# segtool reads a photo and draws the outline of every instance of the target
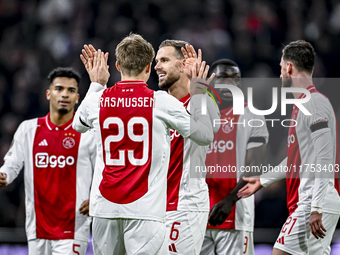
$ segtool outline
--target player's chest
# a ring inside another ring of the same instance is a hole
[[[76,162],[78,155],[78,151],[80,140],[80,133],[79,133],[72,129],[64,130],[63,129],[51,130],[42,127],[38,127],[36,131],[33,143],[33,155],[34,165],[38,167],[54,167],[51,165],[62,167],[68,165],[72,165]]]

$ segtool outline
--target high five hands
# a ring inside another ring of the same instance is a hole
[[[82,49],[82,54],[80,54],[80,58],[84,64],[85,68],[88,73],[90,77],[91,82],[95,82],[99,83],[104,86],[106,85],[110,76],[109,69],[109,67],[107,63],[108,61],[108,57],[109,53],[107,52],[104,54],[99,48],[98,52],[91,44],[89,45],[84,45],[84,49]]]
[[[192,45],[185,45],[185,48],[182,47],[181,49],[184,56],[184,60],[182,61],[177,60],[176,63],[191,81],[190,84],[190,95],[200,94],[204,94],[207,88],[207,85],[209,85],[215,76],[215,72],[208,78],[207,78],[209,70],[209,65],[207,65],[205,61],[202,61],[202,52],[200,48],[197,53]]]

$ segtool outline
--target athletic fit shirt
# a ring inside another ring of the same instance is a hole
[[[95,129],[98,152],[90,199],[90,215],[103,218],[122,218],[156,220],[164,222],[166,209],[166,179],[169,162],[170,146],[170,128],[174,128],[184,137],[190,137],[203,145],[209,144],[213,139],[213,133],[210,120],[207,116],[199,115],[195,109],[192,114],[198,119],[191,117],[182,104],[177,99],[163,91],[155,91],[148,89],[146,83],[138,81],[120,81],[110,88],[90,95],[83,101],[76,114],[73,125],[76,130],[83,132],[91,128]]]
[[[313,164],[317,169],[317,156],[314,148],[314,144],[312,138],[312,128],[316,128],[318,132],[331,132],[331,142],[333,149],[332,155],[327,155],[331,158],[327,167],[334,168],[334,178],[330,178],[326,189],[317,191],[317,193],[325,193],[325,198],[321,206],[324,212],[335,213],[340,213],[340,200],[338,192],[339,188],[337,177],[336,169],[339,163],[339,156],[337,130],[337,124],[333,109],[328,99],[316,90],[315,86],[312,85],[307,88],[311,94],[311,99],[302,105],[312,114],[309,116],[304,114],[294,105],[291,119],[296,120],[297,126],[289,128],[287,148],[287,157],[288,155],[287,165],[290,170],[286,175],[287,191],[287,204],[290,214],[300,207],[304,210],[311,210],[311,205],[314,205],[312,200],[315,184],[315,174],[310,170]],[[322,128],[318,129],[318,123],[328,122],[328,128]],[[300,98],[305,95],[303,93]]]
[[[41,239],[57,240],[62,239],[74,239],[88,241],[91,218],[79,213],[79,209],[82,203],[89,198],[96,153],[93,132],[81,134],[72,128],[72,120],[60,127],[50,123],[49,115],[36,119],[25,121],[19,126],[14,136],[13,143],[5,158],[5,162],[0,171],[6,173],[8,182],[11,183],[17,176],[24,166],[24,170],[26,217],[26,232],[28,240]]]
[[[170,160],[167,181],[167,211],[209,211],[209,201],[208,188],[205,179],[206,172],[201,172],[203,174],[195,173],[196,166],[201,167],[205,165],[207,146],[200,146],[188,138],[183,138],[175,129],[170,129],[171,145]],[[208,112],[212,125],[214,124],[214,119],[219,120],[220,118],[219,108],[208,95],[205,95],[208,107]],[[189,94],[180,100],[186,108],[190,111],[190,94]],[[215,125],[214,130],[215,134],[218,130],[220,125]]]
[[[244,115],[233,115],[233,110],[232,106],[221,111],[221,119],[226,121],[221,123],[221,128],[217,133],[212,144],[208,148],[206,163],[207,168],[214,167],[216,172],[207,174],[207,181],[209,189],[210,205],[210,209],[217,203],[224,199],[235,187],[244,171],[243,167],[246,167],[246,154],[248,149],[260,146],[268,142],[268,133],[265,120],[263,116],[253,115],[245,103]],[[208,228],[223,229],[232,229],[248,231],[253,231],[254,223],[254,195],[250,197],[238,200],[232,209],[231,213],[222,225],[214,227],[208,225]]]

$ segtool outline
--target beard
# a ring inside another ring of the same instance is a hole
[[[66,108],[59,108],[58,111],[60,114],[65,114],[69,112],[70,111]]]
[[[176,75],[172,73],[173,74],[166,74],[169,76],[161,82],[159,82],[159,88],[164,89],[168,89],[176,82],[180,79],[180,74]]]
[[[282,78],[282,87],[291,87],[292,85],[292,79],[290,78]]]

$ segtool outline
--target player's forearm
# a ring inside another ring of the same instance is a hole
[[[312,205],[312,212],[315,207],[322,208],[323,201],[326,195],[328,185],[332,178],[334,178],[333,173],[329,170],[334,169],[329,166],[334,164],[332,154],[333,156],[332,139],[330,129],[322,129],[312,133],[312,138],[314,146],[316,157],[316,164],[315,164],[317,168],[321,169],[321,171],[315,171],[315,181],[313,189]]]
[[[258,174],[257,170],[256,172],[249,171],[242,174],[237,184],[232,191],[228,194],[235,202],[239,200],[242,197],[238,197],[238,195],[237,195],[240,189],[241,189],[249,182],[244,181],[243,178],[244,177],[248,177],[257,176]]]
[[[197,121],[192,120],[193,123],[190,124],[192,130],[190,135],[189,138],[199,145],[204,146],[211,144],[214,138],[214,135],[211,123],[210,122],[209,118],[205,117],[202,117]]]
[[[220,127],[219,121],[216,121],[220,119],[220,111],[218,105],[213,101],[211,97],[206,95],[207,99],[207,106],[208,112],[213,128],[213,132],[216,133],[217,133]]]
[[[264,187],[267,187],[276,182],[286,177],[286,172],[284,171],[280,171],[282,168],[287,166],[287,156],[277,167],[278,170],[279,168],[279,171],[267,172],[261,175],[260,178],[261,185]]]
[[[104,86],[99,83],[95,82],[91,82],[90,86],[85,96],[85,98],[92,94],[92,93],[97,92],[98,92],[107,88],[106,84],[105,86]]]
[[[189,138],[199,145],[204,146],[208,145],[213,141],[214,137],[213,129],[211,120],[209,114],[205,113],[202,113],[201,108],[202,110],[202,96],[206,96],[205,95],[201,95],[201,96],[197,95],[193,96],[190,102],[190,109],[194,119],[191,119],[190,128],[191,130]]]
[[[88,122],[87,119],[88,114],[87,111],[87,102],[86,102],[90,95],[96,92],[98,92],[105,89],[107,85],[103,86],[99,83],[93,82],[90,85],[89,89],[83,101],[78,108],[78,110],[76,111],[74,119],[72,125],[73,129],[81,133],[84,133],[92,127]]]
[[[84,113],[81,111],[86,110],[81,108],[82,105],[81,105],[75,115],[72,125],[73,129],[81,133],[84,133],[90,129],[90,127],[85,121],[83,118]]]
[[[245,186],[248,182],[245,181],[241,178],[245,175],[242,175],[239,180],[235,187],[234,188],[224,199],[226,200],[230,199],[232,200],[234,204],[240,199],[242,198],[237,196],[239,195],[237,195],[239,190]]]

